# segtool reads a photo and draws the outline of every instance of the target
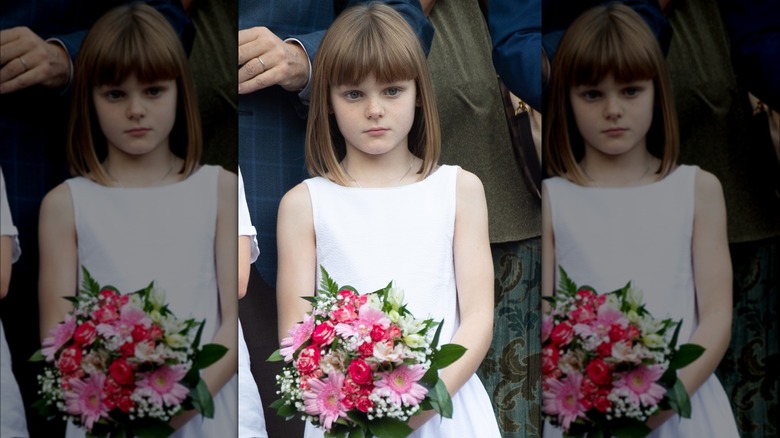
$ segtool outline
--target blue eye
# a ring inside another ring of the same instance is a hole
[[[110,90],[105,93],[105,96],[110,100],[116,100],[121,99],[126,94],[120,90]]]
[[[636,96],[640,93],[641,89],[640,87],[632,86],[624,89],[624,94],[630,97],[632,97]]]
[[[401,89],[396,87],[392,87],[387,90],[387,94],[390,96],[396,96],[401,93]]]
[[[362,94],[358,91],[352,90],[344,93],[344,96],[348,99],[353,100],[358,99],[361,95]]]
[[[601,96],[601,92],[600,92],[596,90],[588,90],[584,92],[583,91],[582,96],[587,100],[593,100],[597,99]]]
[[[147,89],[147,94],[154,97],[159,96],[163,91],[161,87],[149,87],[151,88]]]

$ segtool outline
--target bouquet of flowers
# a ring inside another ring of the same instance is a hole
[[[692,362],[702,354],[704,349],[696,344],[686,344],[676,347],[678,334],[682,321],[676,322],[670,319],[656,319],[645,309],[641,292],[631,287],[631,283],[618,290],[600,295],[590,286],[577,286],[560,267],[559,289],[554,297],[544,297],[552,304],[552,311],[542,319],[543,416],[553,424],[562,428],[566,437],[642,437],[651,432],[645,423],[649,417],[660,410],[672,409],[683,417],[690,418],[690,401],[682,383],[677,377],[676,371]]]
[[[392,438],[408,436],[413,430],[406,424],[410,417],[422,410],[434,409],[444,417],[452,418],[452,402],[438,371],[461,357],[466,350],[462,345],[448,344],[437,347],[441,324],[430,319],[415,319],[404,305],[403,291],[390,283],[383,289],[362,296],[351,286],[339,287],[321,266],[322,277],[320,289],[315,297],[306,297],[313,305],[313,310],[288,331],[291,336],[282,340],[280,348],[268,359],[287,362],[277,380],[281,398],[270,405],[282,416],[289,417],[301,412],[305,419],[324,429],[326,437],[353,437],[376,436]]]
[[[153,281],[144,289],[123,295],[113,286],[100,286],[82,266],[83,278],[81,291],[76,297],[65,297],[74,304],[74,310],[53,329],[30,360],[48,362],[39,379],[41,399],[34,404],[45,418],[60,415],[87,430],[87,437],[166,437],[175,431],[167,424],[171,418],[185,410],[196,409],[206,417],[213,417],[213,401],[205,383],[200,377],[199,371],[217,361],[228,349],[215,343],[199,346],[204,321],[176,318],[164,302],[164,292],[154,287]]]

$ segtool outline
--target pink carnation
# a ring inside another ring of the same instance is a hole
[[[380,374],[381,378],[375,382],[375,388],[374,392],[378,395],[387,397],[394,403],[398,405],[404,403],[415,406],[421,402],[427,393],[427,389],[417,382],[423,377],[426,371],[421,364],[415,364],[413,365],[401,365],[392,371]]]
[[[665,395],[666,389],[656,383],[664,373],[664,369],[658,365],[654,365],[646,366],[642,365],[624,374],[615,384],[615,388],[623,388],[628,391],[622,391],[627,397],[629,401],[636,405],[640,403],[645,406],[655,406]]]
[[[288,362],[292,361],[294,352],[298,350],[299,347],[309,340],[314,330],[314,317],[306,313],[302,322],[294,325],[288,332],[290,336],[281,340],[280,344],[281,348],[279,353],[284,356],[284,360]]]
[[[82,422],[88,430],[92,429],[94,422],[98,420],[102,417],[108,418],[108,407],[105,403],[105,395],[103,391],[106,377],[103,373],[94,373],[84,380],[76,379],[70,380],[70,389],[64,392],[64,396],[67,412],[72,415],[80,416]]]
[[[50,336],[46,337],[42,342],[42,353],[49,362],[53,361],[55,353],[67,343],[75,333],[76,325],[76,318],[70,314],[67,314],[64,321],[58,324],[50,330]]]
[[[582,402],[582,395],[580,389],[582,381],[582,375],[576,372],[572,372],[562,379],[549,379],[544,382],[546,387],[543,393],[543,411],[547,414],[553,416],[558,416],[558,420],[564,430],[568,430],[572,422],[576,420],[578,417],[585,418],[585,407]]]
[[[334,421],[340,418],[348,418],[346,411],[347,409],[343,402],[344,396],[342,389],[344,381],[344,375],[337,372],[331,372],[326,379],[313,379],[309,380],[309,388],[303,392],[305,411],[308,415],[319,416],[320,422],[326,430],[330,430]]]

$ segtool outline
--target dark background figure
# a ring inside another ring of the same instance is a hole
[[[39,1],[11,0],[0,3],[0,128],[1,135],[0,160],[8,188],[8,199],[19,233],[23,253],[14,267],[8,295],[0,310],[13,360],[13,367],[27,410],[27,423],[31,436],[51,437],[63,434],[64,422],[44,422],[30,406],[37,398],[37,374],[42,368],[26,361],[41,346],[38,319],[38,214],[40,202],[46,193],[69,176],[65,156],[65,138],[69,107],[68,88],[71,76],[72,62],[89,27],[102,14],[123,1],[94,2],[65,0]],[[193,36],[191,27],[179,1],[147,1],[165,15],[177,31],[187,47]],[[59,42],[49,42],[53,37]]]
[[[259,259],[251,271],[247,295],[240,303],[239,312],[252,362],[252,370],[265,406],[277,399],[274,376],[281,370],[281,363],[268,363],[265,359],[278,348],[275,286],[276,268],[276,218],[279,201],[285,192],[308,177],[304,164],[304,139],[306,130],[307,90],[300,91],[307,85],[310,72],[308,67],[326,30],[337,14],[350,5],[366,2],[338,0],[331,1],[311,0],[277,1],[273,0],[254,1],[239,0],[239,103],[239,156],[252,223],[257,230],[260,249]],[[427,53],[434,31],[423,15],[418,0],[392,0],[385,2],[401,13],[414,29]],[[287,422],[270,409],[265,409],[266,427],[270,437],[302,436],[304,423],[297,419]],[[284,43],[290,37],[300,42]],[[299,71],[295,68],[306,67]]]

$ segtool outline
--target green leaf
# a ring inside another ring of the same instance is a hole
[[[328,295],[332,296],[336,296],[339,288],[337,283],[333,280],[323,266],[320,265],[321,277],[320,291]]]
[[[629,423],[623,423],[616,426],[612,427],[610,431],[612,436],[616,438],[644,438],[653,431],[643,423],[638,421],[633,421]]]
[[[277,409],[276,407],[277,413],[277,415],[287,418],[297,415],[298,413],[297,409],[294,406],[286,404],[282,401],[282,403]]]
[[[559,273],[560,277],[559,284],[559,292],[572,296],[576,293],[577,289],[577,285],[571,279],[563,268],[563,267],[559,265]]]
[[[365,438],[365,433],[362,427],[357,427],[348,433],[348,438]]]
[[[135,428],[133,431],[135,436],[139,438],[154,438],[165,437],[169,436],[176,431],[171,426],[166,423],[160,422],[153,424],[143,425]]]
[[[438,326],[435,333],[435,334],[430,345],[434,350],[438,345],[439,339],[441,331],[442,331],[444,319],[438,323]]]
[[[82,291],[88,294],[97,296],[100,291],[100,286],[93,278],[90,274],[86,267],[81,265],[83,277],[82,284]]]
[[[673,411],[677,413],[684,418],[690,418],[691,412],[691,406],[689,397],[681,380],[677,379],[673,387],[667,390],[666,396],[668,397],[670,405]]]
[[[388,418],[377,419],[369,425],[369,430],[374,436],[384,438],[404,438],[411,434],[413,430],[406,422]]]
[[[431,359],[431,368],[441,369],[448,366],[463,356],[467,349],[461,345],[455,344],[444,344],[439,350],[434,352]]]
[[[439,413],[442,417],[451,418],[453,407],[451,398],[442,379],[439,379],[436,383],[433,389],[429,391],[427,395],[430,399],[431,404],[434,410]]]
[[[126,430],[122,429],[110,433],[109,437],[112,438],[127,438],[127,434]]]
[[[669,368],[678,369],[683,368],[697,359],[705,352],[705,348],[696,344],[682,344],[678,350],[674,352],[670,360],[670,364]]]
[[[203,329],[205,324],[205,320],[204,320],[202,321],[201,321],[195,337],[191,345],[193,349],[193,350],[197,350],[199,345],[200,345],[200,341]]]
[[[272,362],[284,361],[284,356],[281,355],[280,350],[281,349],[278,349],[272,353],[265,361]]]
[[[27,360],[30,362],[38,362],[43,361],[45,360],[45,356],[43,355],[42,350],[38,350]]]
[[[228,348],[220,344],[212,344],[203,345],[200,351],[195,356],[193,360],[193,368],[200,370],[205,368],[213,364],[226,354]]]
[[[202,417],[213,418],[214,412],[214,406],[212,397],[204,380],[201,378],[195,388],[190,391],[189,395],[192,399],[194,408],[204,416]]]
[[[324,432],[324,438],[347,438],[347,431],[339,430],[339,431]]]

